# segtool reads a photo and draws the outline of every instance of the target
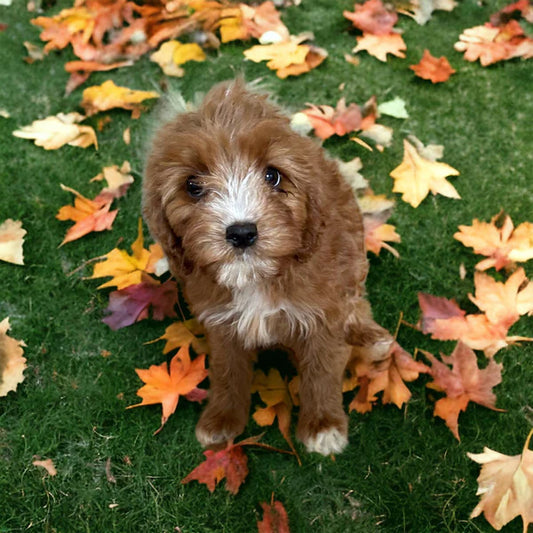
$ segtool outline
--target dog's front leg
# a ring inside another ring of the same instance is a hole
[[[305,445],[308,451],[320,453],[324,455],[341,452],[347,444],[347,417],[342,406],[342,382],[344,371],[350,352],[350,347],[344,344],[340,345],[328,336],[315,336],[307,341],[298,359],[298,366],[300,377],[300,411],[297,432],[297,436]]]
[[[251,387],[253,375],[253,352],[245,349],[230,333],[217,328],[208,331],[208,336],[211,352],[209,356],[209,372],[210,386],[207,405],[202,414],[196,428],[196,437],[201,444],[206,447],[227,442],[242,433],[247,423],[250,405]]]

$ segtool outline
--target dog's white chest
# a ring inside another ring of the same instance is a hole
[[[234,290],[232,302],[220,307],[205,311],[198,317],[208,325],[230,324],[235,330],[236,334],[247,348],[256,348],[284,342],[282,336],[298,334],[307,335],[316,328],[318,315],[316,310],[304,305],[298,305],[284,299],[273,301],[266,292],[252,285]]]

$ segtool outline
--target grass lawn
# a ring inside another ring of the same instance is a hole
[[[437,393],[425,388],[427,377],[408,385],[414,396],[404,409],[378,404],[369,415],[350,413],[350,446],[334,460],[307,454],[298,443],[302,466],[292,457],[254,449],[248,452],[250,474],[236,497],[219,487],[211,495],[203,484],[180,482],[204,458],[193,432],[202,406],[183,401],[159,435],[160,406],[125,410],[139,400],[135,393],[141,384],[134,370],[163,362],[162,343],[144,344],[161,335],[170,322],[146,320],[114,332],[101,322],[109,292],[95,290],[102,280],[87,280],[93,269],[89,266],[68,274],[89,259],[107,253],[120,242],[123,249],[135,240],[140,207],[144,147],[154,114],[146,111],[137,121],[121,110],[108,112],[112,120],[98,136],[99,151],[68,146],[51,152],[12,136],[12,131],[41,117],[79,109],[83,85],[66,98],[64,62],[75,58],[70,50],[50,53],[41,63],[25,64],[23,40],[39,44],[39,30],[31,24],[24,0],[14,0],[10,7],[0,7],[0,21],[8,26],[0,35],[0,107],[9,111],[11,118],[0,118],[0,223],[7,218],[21,220],[26,230],[25,267],[0,262],[0,319],[10,316],[12,337],[25,340],[28,364],[25,381],[0,401],[0,532],[34,531],[39,532],[252,532],[262,514],[259,502],[270,501],[271,493],[287,507],[292,532],[464,532],[493,531],[484,518],[468,519],[478,500],[476,494],[479,466],[465,456],[486,446],[510,455],[519,454],[533,422],[533,344],[508,347],[495,356],[504,366],[502,384],[496,387],[498,413],[472,403],[459,419],[460,443],[440,419],[432,416]],[[533,62],[516,59],[485,68],[466,61],[452,48],[463,29],[484,23],[506,2],[462,0],[453,12],[437,11],[424,27],[404,16],[399,23],[407,45],[406,59],[392,58],[385,64],[362,51],[357,68],[344,60],[358,34],[341,12],[354,9],[352,0],[303,0],[302,5],[283,10],[283,20],[293,34],[312,29],[317,45],[329,50],[329,58],[318,68],[299,77],[280,80],[265,65],[244,61],[242,52],[251,44],[231,43],[209,53],[207,62],[185,64],[186,76],[169,82],[189,99],[218,81],[242,72],[249,81],[261,78],[280,103],[297,112],[306,102],[334,105],[341,96],[360,105],[375,94],[380,104],[397,96],[405,100],[410,119],[380,118],[380,122],[395,129],[392,147],[371,153],[343,136],[324,142],[330,153],[345,160],[361,156],[364,174],[375,191],[393,197],[390,171],[402,161],[402,141],[408,134],[445,147],[443,160],[462,174],[452,180],[462,200],[429,196],[416,210],[399,198],[391,220],[402,237],[399,260],[385,251],[371,259],[368,289],[376,319],[393,332],[401,315],[412,325],[419,319],[418,291],[455,299],[463,309],[475,312],[467,294],[473,291],[474,266],[480,259],[452,237],[458,225],[489,219],[503,208],[516,224],[533,219]],[[93,234],[58,248],[69,225],[54,218],[59,208],[72,200],[60,187],[62,183],[92,197],[102,186],[88,181],[106,166],[120,163],[130,160],[136,181],[118,204],[120,209],[112,230]],[[108,80],[136,89],[158,90],[164,77],[159,67],[145,56],[132,67],[91,75],[88,86]],[[419,61],[426,47],[437,57],[445,54],[457,72],[447,83],[435,85],[416,78],[408,66]],[[417,331],[402,325],[397,341],[412,354],[416,348],[450,354],[455,343],[434,341]],[[59,473],[51,478],[32,465],[33,456],[53,459]],[[510,330],[512,335],[533,335],[533,317],[524,317]],[[269,428],[263,440],[275,446],[286,447],[276,428]],[[59,1],[43,13],[50,16],[73,2]],[[522,532],[521,519],[514,519],[503,531]],[[244,436],[256,435],[262,431],[251,419]],[[121,133],[129,125],[133,142],[126,146]],[[108,481],[105,470],[108,459],[115,483]],[[462,281],[458,270],[463,263],[468,274]],[[532,262],[524,266],[530,279],[533,275]],[[268,355],[261,360],[268,367]]]

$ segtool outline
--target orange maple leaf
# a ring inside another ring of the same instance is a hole
[[[395,341],[390,352],[390,359],[382,366],[378,368],[373,368],[358,360],[354,360],[347,368],[350,377],[344,380],[343,392],[351,390],[356,386],[360,387],[356,395],[350,404],[349,409],[364,413],[371,411],[377,399],[376,393],[383,392],[382,404],[393,403],[400,409],[410,398],[411,393],[404,383],[416,380],[420,373],[427,373],[430,369],[425,365],[415,360]]]
[[[451,66],[446,57],[443,56],[439,58],[432,56],[429,50],[425,49],[421,60],[418,64],[409,66],[409,68],[414,71],[417,76],[423,79],[429,80],[433,83],[438,83],[447,81],[450,77],[450,76],[456,72]]]
[[[355,12],[343,11],[344,17],[352,21],[353,26],[365,33],[377,35],[387,35],[391,33],[398,19],[397,13],[389,7],[384,5],[381,0],[369,0],[362,4],[355,4]]]
[[[366,51],[371,55],[383,62],[387,62],[387,54],[391,54],[400,58],[405,58],[404,50],[406,50],[406,45],[401,35],[397,33],[391,33],[383,35],[376,35],[369,33],[364,33],[363,36],[357,37],[357,45],[352,51],[354,54],[362,50]]]
[[[23,357],[23,349],[26,345],[23,341],[17,340],[7,335],[7,332],[10,328],[9,318],[5,318],[0,323],[0,397],[5,396],[11,391],[15,391],[17,387],[24,379],[23,373],[26,368],[26,358]]]
[[[309,119],[316,135],[322,139],[326,139],[335,134],[341,136],[354,131],[361,129],[362,122],[363,118],[361,109],[359,105],[352,103],[347,106],[344,98],[340,98],[335,108],[325,105],[318,106],[311,104],[306,105],[310,108],[302,111]]]
[[[132,243],[131,248],[134,254],[130,255],[126,251],[115,248],[104,256],[104,260],[94,265],[93,274],[90,279],[112,276],[112,279],[99,286],[98,289],[115,286],[120,289],[133,285],[141,283],[145,274],[154,273],[158,261],[165,256],[159,244],[154,244],[150,246],[150,250],[144,249],[144,244],[142,224],[142,219],[139,218],[138,225],[138,235],[136,240]]]
[[[156,342],[164,339],[166,343],[163,349],[163,353],[167,353],[175,349],[189,344],[197,353],[209,353],[209,348],[205,336],[205,332],[201,324],[194,319],[192,319],[182,322],[175,322],[166,328],[164,334],[151,342]]]
[[[153,365],[146,369],[134,369],[145,385],[136,392],[142,398],[142,402],[128,407],[132,408],[145,405],[162,403],[162,411],[161,426],[155,433],[161,431],[171,414],[175,412],[180,396],[186,396],[190,394],[196,395],[197,385],[207,377],[208,373],[205,367],[205,355],[199,355],[191,362],[188,345],[182,347],[171,360],[168,366],[166,361],[159,365]]]
[[[458,417],[461,411],[465,411],[469,402],[473,402],[496,411],[504,411],[495,407],[496,397],[491,388],[501,383],[502,365],[491,359],[485,369],[479,369],[475,353],[462,342],[458,342],[451,356],[441,355],[443,362],[438,361],[431,353],[422,351],[431,363],[430,373],[434,380],[428,387],[445,393],[446,397],[438,400],[435,405],[434,415],[442,418],[455,437],[460,440],[458,429]],[[452,365],[451,369],[446,365]]]
[[[97,201],[88,199],[73,189],[65,186],[61,184],[61,188],[75,195],[74,206],[65,206],[61,207],[56,217],[59,221],[72,220],[75,224],[67,232],[60,246],[66,243],[80,238],[94,231],[102,231],[111,229],[112,225],[119,210],[110,211],[112,200],[106,200]]]
[[[390,172],[390,175],[394,180],[393,192],[397,192],[402,193],[402,199],[414,207],[417,208],[430,192],[458,200],[460,196],[455,188],[446,179],[446,177],[459,175],[459,171],[447,164],[423,157],[414,145],[404,139],[404,159],[400,165]]]
[[[475,518],[483,512],[485,517],[494,529],[499,530],[505,525],[516,517],[521,516],[523,524],[523,532],[527,533],[529,523],[533,523],[533,451],[529,450],[529,444],[533,434],[533,429],[528,436],[521,454],[513,456],[508,456],[485,447],[482,454],[467,453],[468,457],[474,461],[483,465],[479,477],[477,478],[478,486],[477,495],[481,495],[481,499],[472,512],[470,517]]]
[[[475,253],[485,256],[489,259],[482,260],[476,265],[476,269],[482,271],[494,267],[497,271],[503,268],[512,269],[515,262],[524,262],[533,258],[533,222],[524,222],[515,228],[509,215],[501,212],[490,219],[490,223],[473,220],[472,226],[460,225],[459,230],[453,237],[468,247],[472,247]]]
[[[282,503],[274,500],[273,494],[270,504],[263,502],[260,504],[263,510],[263,519],[257,522],[258,533],[290,533],[288,515]]]
[[[401,236],[397,233],[394,225],[384,223],[378,218],[370,216],[364,216],[363,220],[364,224],[365,238],[365,246],[367,250],[378,256],[382,248],[384,248],[398,258],[400,256],[398,251],[391,246],[388,242],[392,242],[401,243]]]

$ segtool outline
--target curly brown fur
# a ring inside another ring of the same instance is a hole
[[[300,379],[300,411],[297,435],[309,450],[325,454],[341,452],[347,442],[347,418],[342,407],[342,377],[351,356],[380,360],[387,354],[391,341],[389,334],[373,321],[369,304],[364,298],[364,284],[368,267],[365,253],[362,217],[351,190],[340,175],[336,163],[327,159],[320,145],[291,131],[289,120],[263,95],[249,91],[241,81],[218,84],[210,91],[197,111],[181,114],[158,130],[149,156],[144,183],[143,213],[154,238],[159,241],[168,257],[172,273],[181,280],[192,311],[206,327],[211,348],[209,401],[196,428],[197,439],[206,447],[232,439],[243,431],[248,419],[253,360],[257,349],[280,343],[295,353]],[[242,238],[242,228],[252,228]],[[236,224],[240,233],[233,233]]]

